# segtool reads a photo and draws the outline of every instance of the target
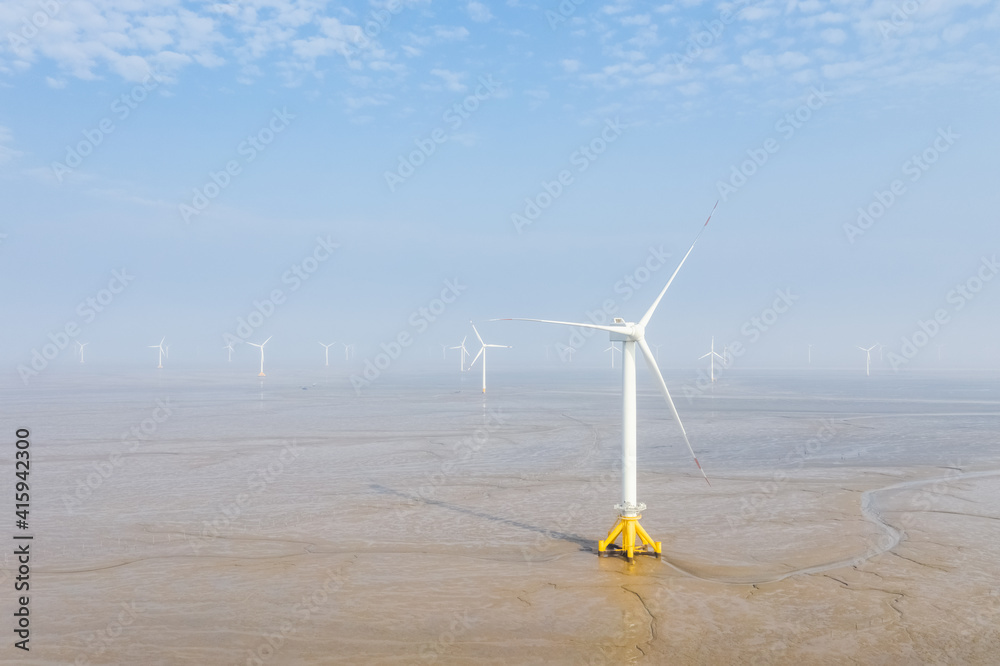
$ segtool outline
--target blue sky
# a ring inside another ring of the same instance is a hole
[[[942,323],[901,367],[1000,366],[1000,285],[990,261],[1000,247],[997,176],[1000,5],[989,2],[610,2],[487,3],[266,1],[227,3],[17,0],[0,5],[0,189],[0,266],[5,284],[0,354],[10,378],[69,323],[95,363],[149,365],[148,346],[167,336],[173,363],[194,369],[224,362],[223,338],[276,289],[285,297],[246,339],[274,337],[268,348],[276,365],[319,362],[318,340],[348,340],[358,346],[351,372],[403,332],[413,337],[394,369],[441,367],[440,347],[472,334],[467,321],[512,316],[583,320],[609,299],[631,321],[640,317],[674,267],[669,261],[635,289],[621,287],[657,252],[679,260],[717,199],[724,199],[647,331],[665,366],[693,368],[710,340],[745,343],[744,367],[799,367],[811,342],[816,363],[852,368],[864,359],[854,347],[879,342],[898,354],[942,310]],[[568,344],[570,331],[527,324],[482,323],[486,340],[516,345],[495,367],[536,367],[547,345]],[[80,304],[99,296],[123,267],[133,279],[92,317]],[[438,299],[450,279],[460,294],[432,321],[414,313]],[[318,237],[338,246],[302,280],[293,269],[317,253]],[[783,290],[795,300],[766,330],[756,324]],[[581,345],[575,364],[603,366],[605,341]],[[233,360],[253,367],[256,350],[242,345]],[[77,362],[69,349],[48,362],[53,368]]]

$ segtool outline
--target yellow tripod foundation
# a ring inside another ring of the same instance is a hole
[[[616,551],[618,547],[615,543],[620,534],[622,542],[620,549],[630,562],[632,561],[636,552],[650,554],[660,555],[662,551],[661,542],[652,540],[650,536],[639,523],[640,515],[633,516],[620,516],[605,540],[599,541],[599,553],[604,553],[609,547]],[[636,541],[638,535],[640,544],[637,550]],[[653,552],[648,551],[650,546]]]

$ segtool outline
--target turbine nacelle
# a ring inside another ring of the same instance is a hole
[[[607,328],[611,342],[627,342],[629,341],[636,342],[644,338],[644,326],[633,322],[626,322],[620,318],[615,318],[613,324]]]

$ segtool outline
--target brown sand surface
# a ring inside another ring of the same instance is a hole
[[[451,429],[420,413],[404,426],[377,431],[322,425],[303,428],[289,456],[275,433],[198,436],[164,426],[161,438],[142,448],[68,515],[63,504],[66,492],[108,455],[100,436],[81,446],[72,430],[54,436],[38,467],[39,514],[32,572],[33,648],[28,662],[10,648],[0,652],[0,663],[97,664],[568,663],[731,664],[994,664],[1000,651],[1000,465],[862,465],[838,461],[888,435],[882,420],[861,429],[843,427],[803,465],[715,463],[711,488],[687,467],[656,463],[656,455],[674,455],[672,448],[647,445],[639,479],[640,497],[649,507],[641,522],[664,546],[664,558],[640,557],[633,563],[596,554],[596,543],[612,525],[619,486],[614,405],[553,420],[549,411],[515,407],[498,426],[478,411]],[[757,415],[755,429],[793,444],[816,432],[817,416]],[[717,432],[725,427],[725,414],[692,411],[692,431]],[[641,423],[650,438],[669,431],[670,422]],[[243,428],[252,429],[257,417],[248,412]],[[819,464],[825,451],[839,464]]]

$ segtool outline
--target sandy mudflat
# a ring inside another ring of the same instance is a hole
[[[1000,652],[1000,412],[996,381],[963,393],[964,381],[910,390],[902,379],[869,393],[804,386],[788,394],[774,378],[748,379],[678,405],[713,484],[709,488],[694,469],[652,391],[640,391],[639,498],[649,506],[642,523],[665,547],[664,559],[640,558],[634,564],[595,555],[596,543],[612,525],[620,487],[616,464],[620,446],[614,381],[581,386],[501,382],[484,407],[472,386],[388,387],[358,399],[335,382],[275,381],[260,394],[256,383],[201,382],[176,376],[144,388],[136,378],[110,378],[84,398],[54,390],[18,396],[4,426],[31,423],[35,448],[31,663],[152,664],[499,663],[888,663],[997,663]],[[121,432],[148,417],[157,400],[169,397],[172,415],[132,452],[121,442]],[[124,462],[77,504],[66,500],[113,451],[126,451]],[[10,646],[0,651],[1,663],[26,663]]]

